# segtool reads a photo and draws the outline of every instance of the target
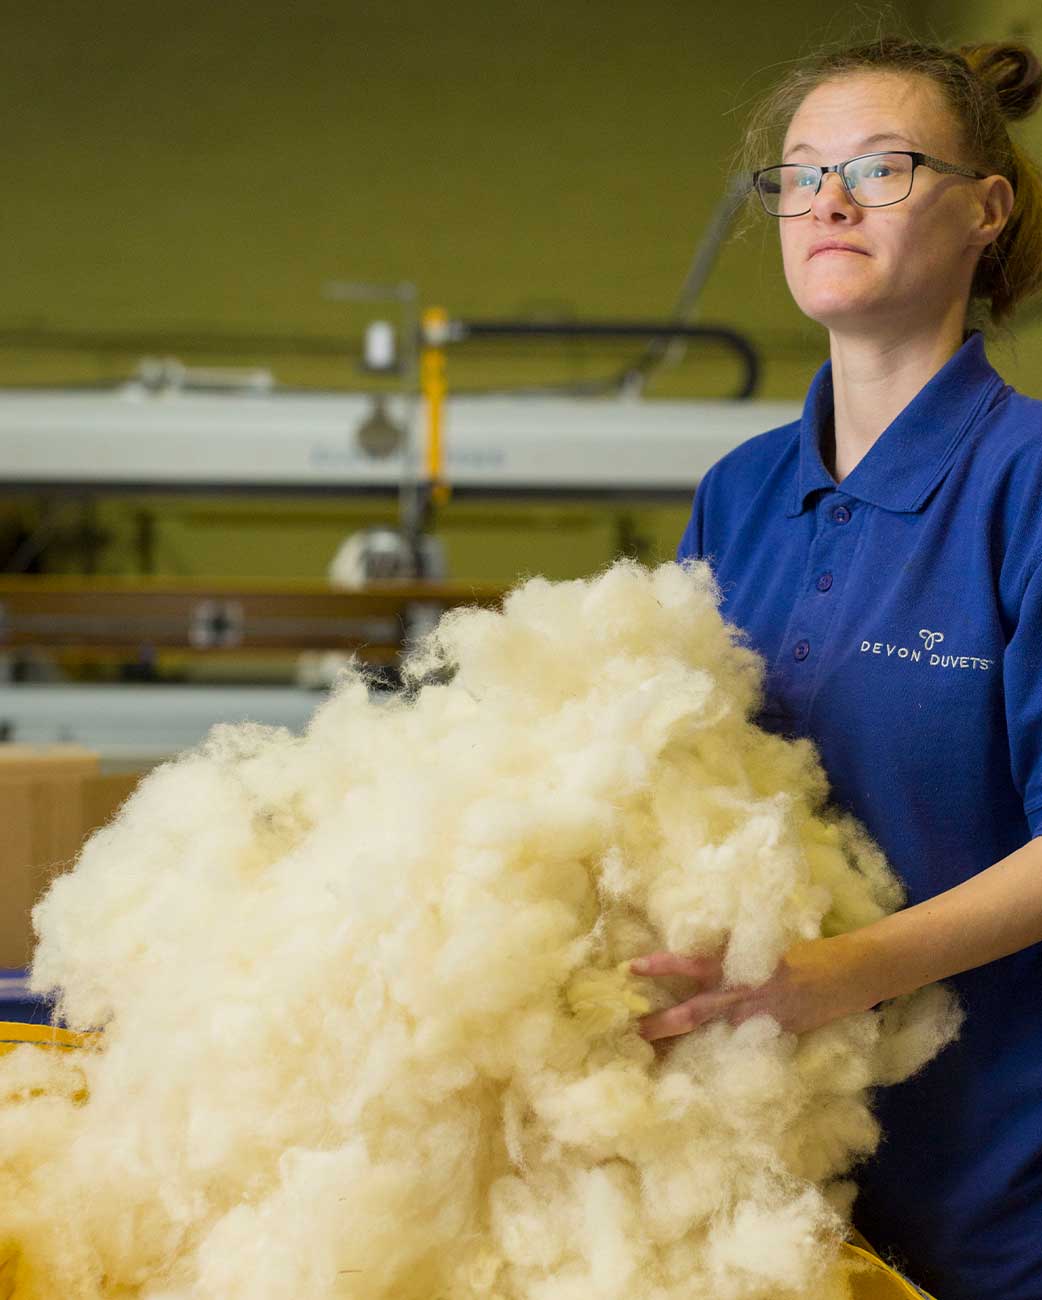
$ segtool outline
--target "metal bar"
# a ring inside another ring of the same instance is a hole
[[[759,356],[750,342],[741,334],[726,327],[690,324],[672,321],[654,322],[622,321],[561,322],[469,320],[455,319],[449,322],[447,341],[454,343],[483,338],[576,338],[693,339],[722,343],[738,355],[744,366],[742,381],[735,399],[746,400],[753,396],[759,384],[760,370]]]

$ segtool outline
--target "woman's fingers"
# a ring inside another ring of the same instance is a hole
[[[733,992],[722,992],[717,988],[722,978],[722,952],[705,956],[690,956],[662,951],[635,959],[630,964],[631,973],[647,976],[681,976],[697,982],[705,991],[672,1007],[644,1016],[639,1023],[639,1034],[649,1041],[681,1035],[726,1012],[736,1000]]]
[[[736,993],[719,991],[700,995],[667,1009],[644,1016],[639,1023],[639,1034],[649,1041],[685,1034],[710,1020],[727,1015],[737,999]]]
[[[633,960],[630,964],[630,971],[636,974],[650,976],[664,976],[679,975],[705,982],[718,982],[722,972],[721,958],[717,956],[698,956],[694,957],[666,952],[657,952]]]

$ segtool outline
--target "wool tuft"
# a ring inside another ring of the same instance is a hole
[[[795,941],[864,927],[901,903],[901,889],[861,826],[828,806],[828,784],[813,745],[765,733],[751,722],[762,701],[764,665],[719,614],[719,593],[708,566],[617,564],[591,581],[528,581],[507,595],[502,611],[452,610],[406,665],[407,691],[393,698],[371,692],[361,670],[348,670],[302,736],[258,725],[217,726],[202,746],[155,770],[36,907],[35,989],[54,992],[71,1027],[105,1029],[99,1050],[59,1054],[22,1047],[0,1060],[0,1274],[17,1300],[692,1300],[847,1300],[850,1286],[838,1253],[850,1211],[857,1162],[879,1143],[871,1089],[909,1077],[958,1033],[958,1010],[939,987],[796,1037],[762,1015],[738,1026],[716,1021],[657,1050],[636,1034],[636,1018],[685,991],[684,983],[634,978],[627,963],[653,949],[722,954],[726,983],[762,983]]]

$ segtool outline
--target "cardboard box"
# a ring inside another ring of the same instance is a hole
[[[29,965],[34,941],[30,918],[31,909],[56,873],[73,865],[86,838],[95,828],[106,823],[136,785],[140,774],[101,775],[98,754],[76,745],[32,746],[0,744],[0,968],[17,968]]]

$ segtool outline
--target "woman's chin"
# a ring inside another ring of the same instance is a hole
[[[893,315],[893,304],[882,301],[870,294],[852,294],[848,291],[834,294],[817,294],[796,303],[805,316],[828,329],[833,329],[842,326],[850,327],[860,322],[865,322],[880,314]]]

